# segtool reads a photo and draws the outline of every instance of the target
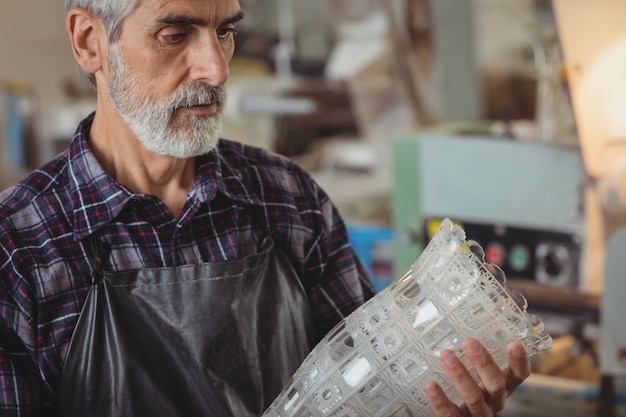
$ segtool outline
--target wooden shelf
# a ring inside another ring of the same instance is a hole
[[[529,307],[533,308],[569,312],[599,314],[601,303],[601,295],[586,293],[574,289],[550,286],[522,279],[510,278],[506,282],[506,288],[520,292],[528,301]]]

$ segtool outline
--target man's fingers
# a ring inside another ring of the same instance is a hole
[[[530,361],[526,350],[522,344],[518,342],[507,345],[507,358],[509,366],[505,371],[506,383],[507,390],[509,395],[530,375],[531,369]]]
[[[507,379],[505,375],[493,358],[483,345],[476,340],[471,338],[463,341],[463,350],[469,362],[478,375],[483,386],[483,393],[484,399],[490,406],[493,412],[500,411],[504,406],[507,396]],[[466,403],[469,409],[473,409],[472,404]]]
[[[463,342],[463,351],[466,362],[475,372],[478,377],[478,382],[474,379],[462,361],[450,350],[443,351],[440,356],[440,361],[450,380],[463,400],[463,404],[459,407],[451,401],[436,383],[430,383],[426,386],[425,391],[432,407],[438,416],[453,417],[457,416],[490,417],[503,409],[507,398],[530,374],[530,362],[525,348],[519,343],[510,343],[507,348],[507,359],[510,366],[503,371],[483,345],[475,339],[469,338]]]
[[[474,379],[460,360],[451,350],[443,351],[440,357],[441,362],[444,369],[447,373],[452,383],[461,397],[467,409],[472,416],[479,417],[487,416],[491,417],[493,413],[490,406],[486,400],[485,392]]]
[[[462,417],[465,415],[460,410],[458,406],[452,402],[451,402],[438,384],[434,382],[429,382],[425,387],[425,392],[431,406],[437,415],[441,417]]]

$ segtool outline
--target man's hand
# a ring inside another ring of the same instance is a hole
[[[519,343],[511,343],[507,348],[507,358],[509,366],[504,370],[500,370],[490,354],[480,342],[471,338],[463,341],[463,351],[472,366],[476,371],[482,383],[482,388],[476,383],[462,363],[452,351],[446,350],[440,356],[441,364],[464,401],[462,405],[458,406],[449,400],[438,384],[431,382],[424,387],[426,394],[435,412],[442,417],[490,417],[503,409],[507,397],[530,375],[530,362],[524,347]]]

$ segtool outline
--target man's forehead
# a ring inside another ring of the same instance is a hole
[[[224,15],[235,14],[240,11],[239,0],[137,0],[136,9],[143,9],[157,16],[174,13],[202,14],[215,16],[215,17]]]

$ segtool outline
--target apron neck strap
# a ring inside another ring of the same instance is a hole
[[[91,247],[91,251],[93,259],[92,278],[92,285],[96,285],[102,281],[104,274],[104,266],[110,255],[111,250],[109,245],[105,242],[101,242],[96,235],[92,235],[89,240],[89,246]]]

